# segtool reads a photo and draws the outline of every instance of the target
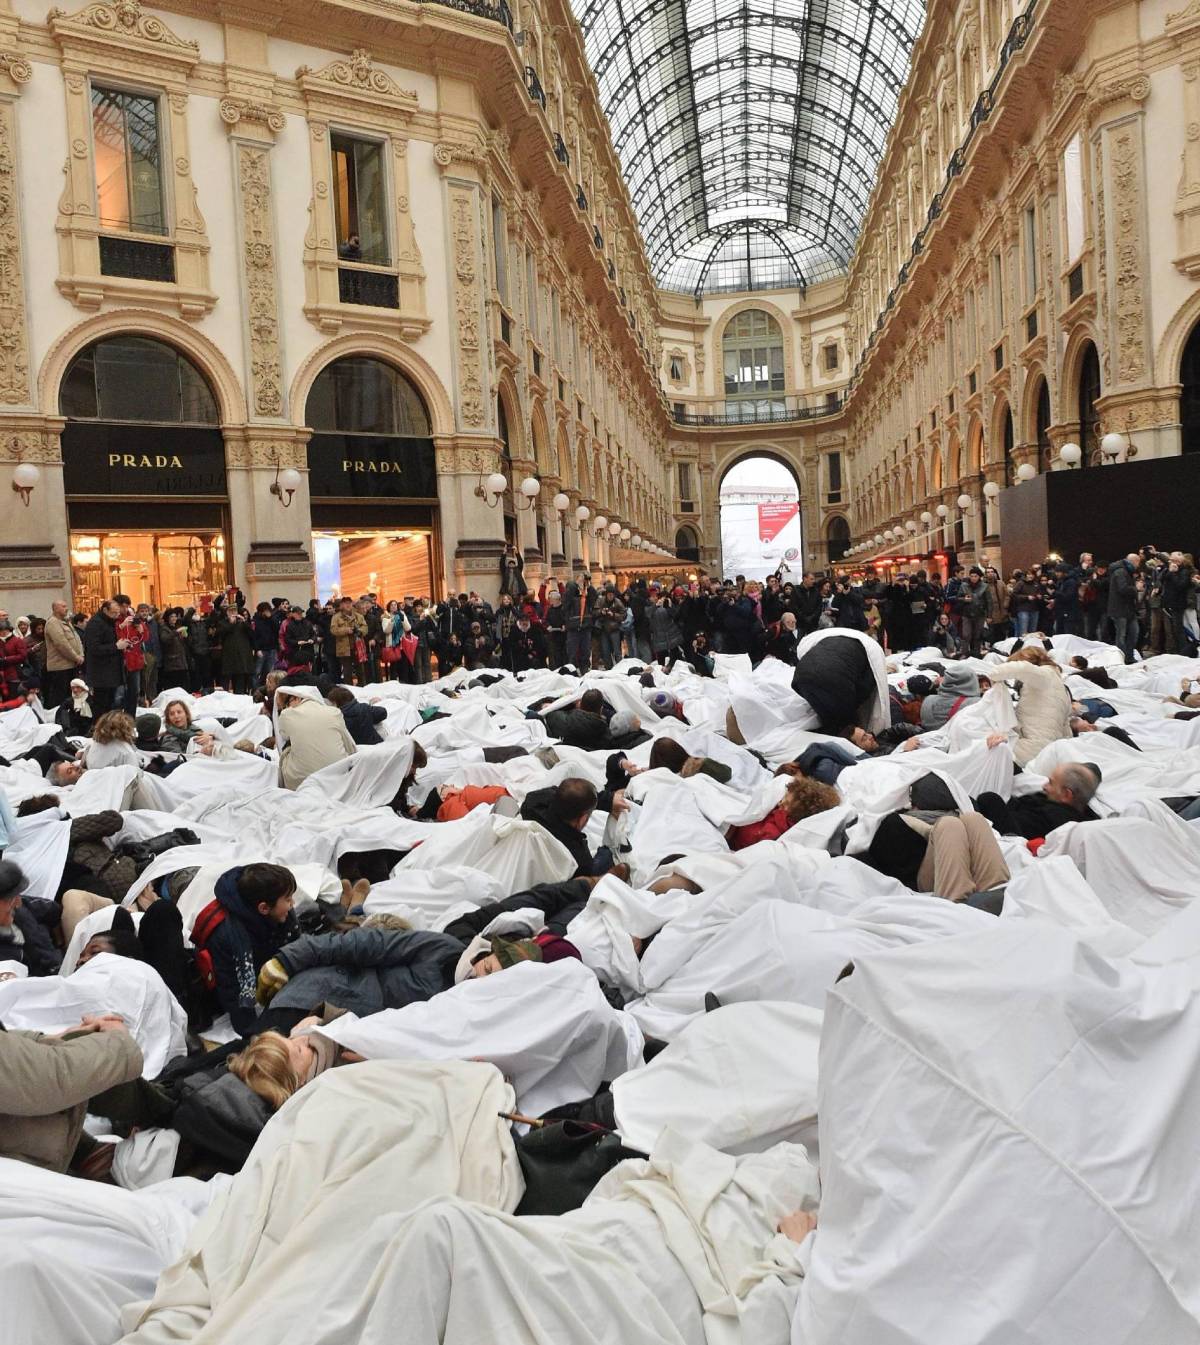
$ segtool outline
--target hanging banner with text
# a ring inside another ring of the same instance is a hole
[[[760,504],[758,508],[759,538],[761,542],[768,543],[774,540],[799,513],[799,502]]]

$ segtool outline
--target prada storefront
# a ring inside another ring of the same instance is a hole
[[[376,359],[355,356],[333,362],[319,374],[308,397],[305,419],[314,432],[307,447],[317,593],[320,599],[375,592],[382,604],[409,596],[435,598],[432,557],[439,543],[436,462],[429,414],[417,389],[395,367]]]
[[[227,583],[228,507],[224,444],[216,399],[203,374],[175,348],[144,336],[122,335],[99,341],[80,352],[69,366],[60,389],[60,413],[68,420],[61,437],[69,527],[72,594],[76,610],[92,613],[104,598],[118,592],[162,608],[192,605]]]

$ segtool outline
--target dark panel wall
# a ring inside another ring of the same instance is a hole
[[[1002,560],[1005,573],[1034,564],[1053,551],[1074,562],[1083,550],[1109,561],[1147,544],[1197,553],[1200,548],[1200,454],[1041,474],[1034,480],[1003,491],[1000,495]]]

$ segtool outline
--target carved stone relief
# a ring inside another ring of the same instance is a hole
[[[255,413],[260,417],[277,418],[283,414],[283,378],[279,342],[277,281],[273,226],[270,150],[239,143],[237,153],[239,188],[242,208],[243,262],[246,287],[251,364],[252,399]]]

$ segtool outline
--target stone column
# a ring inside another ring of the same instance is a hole
[[[220,114],[230,136],[243,295],[248,425],[243,430],[226,430],[226,459],[231,529],[230,576],[240,584],[251,604],[277,596],[306,601],[313,591],[314,569],[310,554],[311,536],[306,430],[298,430],[288,421],[280,338],[278,274],[271,149],[286,120],[273,101],[273,77],[256,79],[243,71],[220,105]],[[285,467],[301,473],[301,487],[290,496],[273,494],[271,488]]]

